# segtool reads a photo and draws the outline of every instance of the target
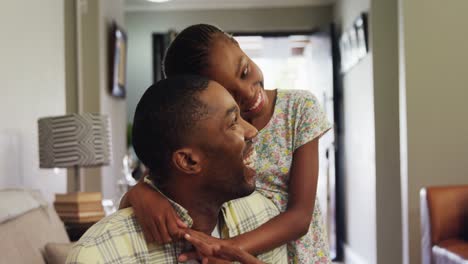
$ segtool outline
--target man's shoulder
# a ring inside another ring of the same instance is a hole
[[[132,208],[127,208],[118,211],[111,215],[106,217],[88,229],[86,233],[81,238],[73,247],[67,259],[67,263],[74,263],[99,262],[105,263],[104,258],[112,257],[119,258],[134,255],[133,249],[139,248],[143,251],[147,251],[146,244],[140,227],[137,223]]]
[[[227,226],[230,230],[232,235],[236,235],[250,231],[257,228],[261,225],[280,213],[279,209],[274,204],[272,201],[256,191],[247,197],[245,197],[230,201],[224,204],[223,209],[224,219]]]
[[[253,193],[248,196],[233,200],[230,201],[224,204],[224,207],[234,207],[241,211],[249,211],[253,210],[254,212],[258,210],[265,210],[275,215],[279,214],[278,208],[275,205],[270,199],[266,197],[258,191],[254,191]]]
[[[141,228],[136,221],[132,208],[125,208],[114,213],[104,218],[92,226],[82,237],[78,242],[83,244],[87,243],[91,243],[97,239],[99,240],[105,234],[120,234],[125,233],[130,234],[137,233],[141,232]]]
[[[247,197],[245,197],[230,201],[224,204],[223,209],[224,220],[226,225],[229,237],[233,237],[256,229],[263,224],[276,216],[281,212],[279,210],[272,201],[260,193],[256,191]],[[278,264],[287,263],[287,254],[286,245],[282,245],[272,250],[263,253],[257,256],[261,260],[267,263],[276,263]]]

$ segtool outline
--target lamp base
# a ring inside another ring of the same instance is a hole
[[[96,222],[105,216],[104,210],[102,204],[102,194],[99,192],[73,192],[75,193],[60,194],[56,194],[54,204],[57,213],[63,222],[70,223],[83,223]]]

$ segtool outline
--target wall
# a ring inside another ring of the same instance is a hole
[[[124,12],[124,0],[101,0],[100,3],[100,64],[99,71],[101,75],[100,82],[100,112],[109,116],[111,120],[112,142],[112,150],[113,154],[111,166],[102,167],[102,191],[105,198],[114,198],[116,194],[116,183],[118,179],[123,176],[123,165],[122,161],[127,149],[127,138],[126,134],[127,130],[127,99],[124,100],[111,97],[108,92],[108,85],[109,81],[108,76],[109,69],[108,58],[109,51],[108,50],[109,45],[108,40],[108,29],[111,22],[114,21],[122,27],[125,27]]]
[[[346,223],[347,235],[345,251],[345,263],[400,263],[402,259],[402,215],[400,173],[399,84],[398,37],[398,0],[376,1],[344,0],[338,2],[335,8],[335,19],[342,28],[348,28],[362,12],[368,12],[370,52],[366,58],[343,76],[344,123],[345,121],[344,136],[345,154],[344,161],[345,179]]]
[[[401,263],[403,257],[402,252],[402,221],[400,167],[399,93],[398,22],[398,0],[387,0],[385,1],[371,1],[370,29],[371,43],[373,51],[373,75],[375,136],[376,168],[376,198],[376,225],[377,259],[376,263],[385,264]]]
[[[100,90],[106,88],[100,86],[100,80],[101,76],[100,67],[101,60],[100,55],[100,18],[99,1],[75,0],[81,4],[77,6],[78,10],[76,14],[77,19],[75,23],[78,24],[76,28],[77,32],[76,36],[77,62],[77,94],[78,112],[83,112],[100,113],[100,107],[101,95]],[[82,176],[84,183],[84,191],[102,191],[102,167],[94,167],[92,168],[81,168]]]
[[[400,23],[402,30],[401,34],[403,38],[401,49],[405,55],[400,65],[406,72],[402,83],[406,98],[405,104],[407,122],[403,124],[407,129],[407,171],[402,183],[407,191],[407,197],[406,204],[409,223],[405,230],[409,235],[409,263],[420,263],[419,191],[421,187],[432,185],[468,184],[468,128],[466,102],[468,95],[467,85],[468,81],[467,67],[468,55],[466,51],[468,44],[468,31],[466,27],[466,11],[468,7],[468,1],[452,1],[448,4],[444,2],[433,0],[401,1]]]
[[[116,181],[122,174],[122,159],[126,152],[126,100],[109,96],[108,87],[109,70],[108,59],[108,30],[111,22],[116,21],[119,25],[124,26],[123,1],[102,0],[94,1],[80,0],[78,8],[75,1],[66,1],[65,7],[66,17],[66,50],[67,112],[93,112],[109,116],[112,142],[112,155],[111,164],[103,167],[82,169],[85,181],[84,190],[89,191],[102,191],[105,198],[116,198]],[[70,191],[75,188],[73,182],[69,181],[68,187]],[[72,174],[68,179],[72,179]]]
[[[16,186],[24,186],[41,190],[48,200],[52,202],[54,193],[61,193],[66,191],[66,176],[64,170],[59,170],[58,175],[49,169],[39,169],[37,119],[46,116],[61,115],[65,113],[64,31],[64,19],[63,2],[54,0],[34,1],[0,1],[0,31],[3,35],[0,53],[0,79],[2,80],[0,102],[0,188]]]
[[[227,31],[247,32],[258,31],[310,30],[329,23],[331,21],[332,11],[332,7],[302,7],[300,8],[258,9],[226,10],[192,11],[139,12],[126,12],[125,17],[129,38],[129,43],[128,86],[129,90],[128,103],[128,121],[132,122],[135,107],[144,90],[151,85],[153,81],[152,70],[152,33],[156,32],[165,33],[170,29],[178,30],[179,31],[192,24],[201,23],[208,23],[217,25]]]
[[[345,147],[344,152],[344,188],[346,241],[345,248],[345,264],[364,263],[372,264],[377,262],[376,245],[376,200],[372,197],[376,197],[375,127],[374,116],[373,65],[373,53],[372,48],[369,54],[358,64],[343,75],[343,112],[344,116],[343,143]],[[370,11],[370,0],[345,0],[337,2],[334,12],[334,19],[340,29],[348,29],[361,12]]]

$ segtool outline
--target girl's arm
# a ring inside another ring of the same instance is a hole
[[[237,246],[251,254],[256,255],[271,250],[288,242],[300,238],[308,232],[315,204],[316,191],[318,176],[318,137],[300,147],[294,152],[290,175],[288,203],[288,207],[286,211],[275,217],[270,220],[256,229],[227,240],[222,240],[205,235],[204,239],[214,244],[218,244],[230,246]],[[188,229],[187,233],[193,235],[198,232]]]
[[[121,201],[119,209],[130,207],[133,207],[135,215],[142,228],[145,239],[148,243],[155,242],[160,244],[165,243],[169,243],[175,240],[182,238],[185,233],[184,231],[187,226],[184,222],[181,221],[171,204],[165,197],[142,181],[139,181],[136,185],[125,194]]]
[[[273,249],[290,241],[298,239],[307,233],[310,225],[315,204],[316,193],[318,177],[318,141],[318,137],[296,149],[293,155],[293,159],[290,172],[290,178],[288,196],[288,206],[287,210],[251,232],[246,233],[233,238],[231,242],[254,255]]]

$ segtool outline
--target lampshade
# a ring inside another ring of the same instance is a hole
[[[49,117],[38,119],[39,135],[39,146],[40,168],[64,168],[76,166],[83,167],[88,167],[105,165],[109,164],[111,151],[109,125],[108,117],[96,114],[88,113],[82,114],[72,114],[63,116]]]

